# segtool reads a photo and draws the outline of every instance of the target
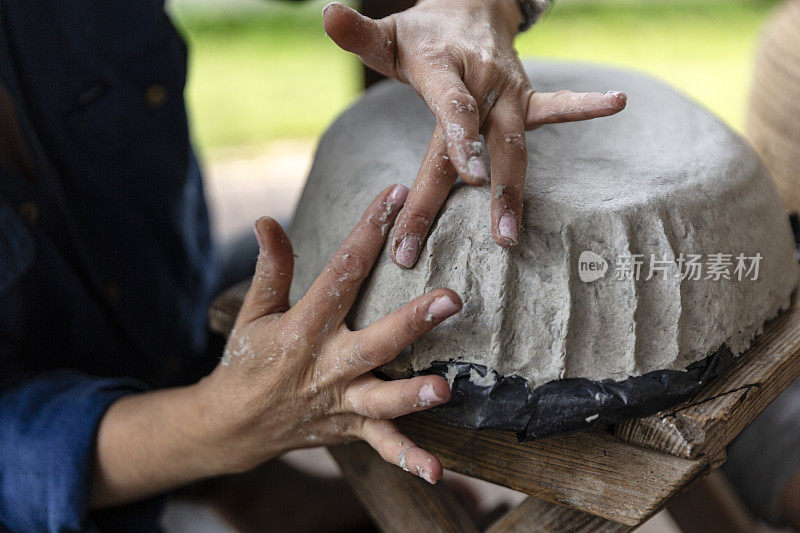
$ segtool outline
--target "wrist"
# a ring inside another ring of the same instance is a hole
[[[246,472],[266,461],[279,455],[283,450],[274,449],[253,429],[259,427],[258,416],[251,413],[254,402],[244,394],[242,390],[231,390],[226,381],[215,372],[191,386],[198,412],[197,418],[202,429],[198,441],[208,459],[208,468],[214,471],[211,475],[222,475]]]
[[[225,475],[244,471],[247,460],[241,446],[243,429],[244,424],[239,419],[240,410],[230,404],[226,394],[215,386],[214,373],[187,388],[192,397],[192,402],[195,407],[196,431],[194,439],[202,456],[205,456],[205,467],[209,476]]]
[[[122,397],[111,405],[102,418],[97,431],[91,489],[90,506],[96,508],[117,505],[166,491],[193,481],[226,473],[231,469],[230,461],[226,453],[223,427],[211,417],[204,388],[198,385],[157,390]]]

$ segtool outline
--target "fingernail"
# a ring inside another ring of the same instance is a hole
[[[425,383],[421,388],[418,393],[418,397],[420,401],[423,405],[441,404],[445,399],[437,395],[433,386],[431,383]]]
[[[433,301],[428,308],[428,314],[433,318],[439,319],[451,316],[459,310],[459,306],[448,296],[441,296]]]
[[[338,2],[330,2],[323,7],[322,14],[324,17],[325,12],[332,6]]]
[[[518,241],[519,233],[517,223],[514,217],[511,213],[506,213],[501,218],[498,225],[498,228],[500,236],[508,239],[515,243]]]
[[[469,159],[468,164],[468,169],[474,178],[483,184],[485,184],[488,179],[488,176],[486,168],[482,159],[476,156],[474,156]]]
[[[615,102],[621,106],[626,105],[627,101],[627,94],[619,91],[609,91],[605,93],[605,97],[606,96],[614,99]]]
[[[386,201],[388,203],[394,204],[395,208],[398,208],[403,205],[406,200],[409,193],[409,189],[405,185],[397,184],[387,198]]]
[[[435,485],[436,483],[432,478],[430,472],[425,471],[422,467],[418,466],[417,467],[417,472],[419,477],[420,477],[432,485]]]
[[[259,247],[259,249],[263,250],[265,246],[265,238],[262,232],[263,221],[265,220],[265,216],[257,220],[254,224],[253,228]]]
[[[419,238],[413,235],[409,235],[402,240],[396,251],[395,256],[396,259],[399,264],[404,267],[409,268],[413,267],[416,260],[419,249]]]

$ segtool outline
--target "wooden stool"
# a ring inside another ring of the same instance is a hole
[[[725,447],[800,374],[800,305],[796,296],[790,309],[769,323],[748,352],[742,355],[735,366],[689,401],[646,418],[628,420],[605,431],[595,430],[555,436],[520,444],[513,433],[497,431],[474,431],[447,426],[422,413],[397,419],[398,426],[419,445],[437,455],[444,468],[526,493],[532,496],[489,528],[491,532],[528,531],[629,531],[637,527],[726,461]],[[443,485],[432,486],[386,462],[363,442],[328,448],[344,474],[382,531],[478,531]],[[219,298],[210,311],[210,324],[213,331],[226,335],[230,332],[248,286],[247,282],[230,289]],[[707,501],[715,505],[726,499],[723,481],[717,479],[704,487],[714,492],[705,494]],[[728,518],[746,531],[745,518],[728,504]],[[703,521],[689,519],[677,520],[687,531]],[[685,500],[678,508],[688,512],[693,506]],[[718,518],[716,523],[721,529],[725,518]],[[711,514],[714,509],[701,509],[702,514]]]

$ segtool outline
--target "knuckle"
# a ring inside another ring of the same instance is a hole
[[[527,142],[524,132],[509,132],[504,135],[500,147],[503,153],[507,156],[522,156],[527,155]]]
[[[484,63],[482,68],[475,70],[473,77],[474,81],[470,88],[474,90],[476,94],[486,95],[493,90],[497,93],[501,92],[505,90],[505,78],[501,69],[494,62]]]
[[[408,333],[413,337],[419,337],[426,333],[431,329],[432,317],[427,313],[427,309],[422,309],[418,306],[414,306],[414,312],[408,319],[405,326]]]
[[[483,54],[474,60],[474,64],[475,70],[485,75],[490,75],[500,69],[499,68],[495,59],[488,54]]]
[[[330,402],[331,410],[335,413],[339,414],[353,412],[354,410],[355,400],[350,393],[349,395],[346,390],[335,388],[335,390],[331,392]]]
[[[530,82],[525,75],[523,69],[515,70],[506,74],[504,91],[513,96],[520,96],[530,89]]]
[[[442,97],[449,100],[452,99],[458,99],[463,97],[467,97],[471,96],[467,89],[460,80],[456,81],[452,81],[448,83],[443,86],[441,91]]]
[[[496,200],[500,206],[504,207],[505,209],[512,208],[520,204],[519,185],[507,184],[509,185],[499,185],[496,196]]]
[[[343,250],[332,259],[329,265],[330,272],[338,282],[352,282],[362,280],[367,276],[370,270],[370,266],[368,261],[361,252],[353,248],[349,248]]]
[[[477,113],[477,102],[473,96],[462,89],[450,90],[446,95],[450,109],[457,115],[468,113]]]
[[[393,216],[393,208],[392,204],[386,203],[379,209],[375,208],[364,218],[360,224],[363,229],[365,229],[371,233],[378,233],[382,236],[386,235],[388,229],[391,224],[391,220]]]
[[[432,224],[433,216],[431,216],[422,211],[414,210],[404,214],[403,229],[407,229],[414,233],[424,234]]]

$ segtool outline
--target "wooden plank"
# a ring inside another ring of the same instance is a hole
[[[460,473],[511,488],[550,502],[562,504],[587,513],[632,526],[641,523],[663,507],[669,499],[696,479],[724,462],[724,452],[717,456],[704,456],[696,460],[690,460],[623,443],[606,432],[588,431],[550,437],[519,444],[512,433],[495,431],[475,431],[447,426],[425,414],[415,414],[396,420],[404,433],[418,444],[436,455],[445,467]]]
[[[763,334],[758,337],[749,351],[740,358],[735,367],[709,385],[694,398],[676,407],[645,418],[628,420],[616,426],[615,435],[626,442],[691,459],[707,454],[715,454],[726,446],[769,404],[800,375],[800,299],[795,297],[790,309],[767,325]]]
[[[328,448],[359,498],[382,531],[389,533],[428,532],[477,533],[478,529],[446,487],[440,483],[434,486],[386,462],[366,443],[354,443]]]
[[[613,522],[566,507],[530,497],[508,513],[486,530],[486,533],[562,533],[566,531],[573,533],[623,533],[634,530],[634,526]]]

